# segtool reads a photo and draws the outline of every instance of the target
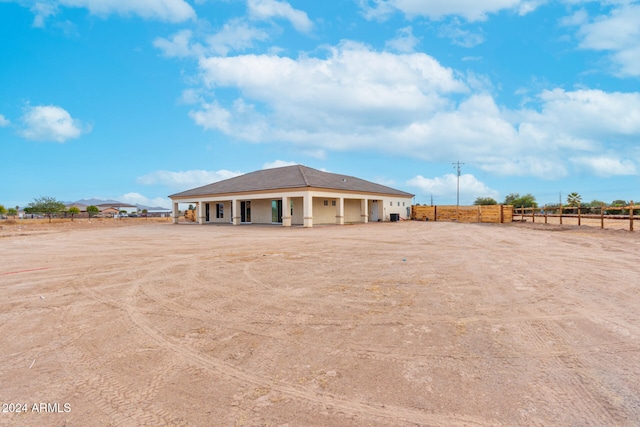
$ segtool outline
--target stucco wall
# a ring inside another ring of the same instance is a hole
[[[337,202],[335,198],[323,197],[314,197],[313,202],[313,218],[314,224],[336,224],[337,206],[332,206],[332,202]],[[325,201],[327,202],[327,206],[325,206]]]
[[[344,222],[349,223],[358,222],[362,222],[361,211],[361,201],[353,199],[344,199]]]
[[[231,206],[230,202],[209,202],[210,208],[209,223],[231,223]],[[223,218],[216,218],[216,207],[217,203],[223,203]]]
[[[382,220],[386,221],[390,221],[390,214],[395,213],[399,214],[401,218],[406,219],[410,219],[410,213],[412,202],[412,198],[384,198],[383,201],[383,216]]]

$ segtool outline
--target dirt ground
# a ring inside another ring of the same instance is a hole
[[[494,225],[412,222],[316,227],[174,225],[164,221],[102,221],[33,225],[19,223],[0,228],[0,404],[0,426],[517,426],[639,426],[640,420],[640,233],[535,224]]]

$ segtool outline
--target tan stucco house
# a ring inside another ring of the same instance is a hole
[[[300,225],[311,228],[314,224],[339,224],[375,221],[385,221],[410,218],[413,194],[350,176],[325,172],[301,165],[296,165],[257,171],[171,195],[174,223],[178,222],[180,203],[197,205],[197,223],[265,224]]]

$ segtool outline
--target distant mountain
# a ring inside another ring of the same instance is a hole
[[[91,199],[82,199],[72,203],[77,204],[81,204],[89,206],[92,205],[96,206],[101,205],[106,205],[106,204],[118,206],[119,205],[131,205],[133,204],[124,203],[119,201],[113,200],[102,200],[93,198]]]

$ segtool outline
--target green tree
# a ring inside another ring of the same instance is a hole
[[[498,204],[496,200],[490,197],[479,197],[472,203],[475,205],[496,205]]]
[[[71,206],[68,210],[69,214],[71,215],[72,221],[74,220],[74,216],[80,213],[80,212],[79,208],[75,206]]]
[[[567,197],[567,205],[572,207],[576,207],[580,206],[581,202],[581,196],[576,192],[571,192]]]
[[[512,193],[506,196],[503,204],[508,205],[512,205],[515,207],[538,207],[535,197],[529,193],[523,196],[517,193]]]
[[[99,208],[93,205],[91,205],[87,207],[87,212],[89,216],[89,219],[96,214],[99,213]]]
[[[49,218],[49,222],[51,222],[53,215],[54,215],[63,211],[66,209],[65,205],[61,202],[52,197],[47,197],[43,196],[35,199],[29,205],[30,211],[43,214]]]
[[[4,207],[5,206],[0,204],[0,219],[1,219],[3,215],[7,214],[7,209]]]
[[[15,218],[18,214],[18,210],[14,208],[9,208],[7,211],[7,215],[10,216],[12,216],[15,221]]]
[[[143,209],[141,213],[142,213],[142,215],[146,218],[148,218],[148,211],[147,209]]]

